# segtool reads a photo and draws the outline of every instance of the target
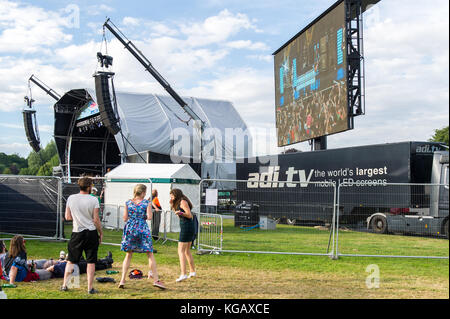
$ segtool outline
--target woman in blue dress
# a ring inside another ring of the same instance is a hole
[[[145,199],[146,193],[146,186],[142,184],[137,184],[134,189],[134,195],[133,199],[127,201],[126,204],[123,218],[126,224],[124,228],[121,246],[121,250],[127,252],[123,262],[122,271],[122,277],[118,288],[124,288],[125,280],[132,256],[133,252],[142,253],[146,253],[148,257],[150,269],[148,279],[153,278],[154,280],[154,286],[164,290],[165,288],[164,284],[159,280],[157,270],[156,262],[153,253],[153,249],[151,233],[146,220],[152,220],[152,212],[150,202]]]

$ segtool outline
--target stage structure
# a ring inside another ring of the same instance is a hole
[[[122,162],[174,163],[189,163],[199,176],[214,178],[229,178],[235,176],[235,163],[237,158],[243,158],[251,155],[251,137],[246,125],[230,102],[213,100],[180,97],[143,54],[108,18],[103,27],[103,37],[105,42],[106,54],[100,52],[96,54],[102,70],[95,73],[95,95],[87,89],[91,97],[96,96],[101,121],[115,137],[122,157]],[[143,95],[127,93],[116,93],[113,81],[115,74],[111,69],[113,58],[107,54],[107,42],[104,35],[107,28],[151,75],[160,83],[170,96],[152,95]]]
[[[55,105],[55,140],[60,158],[64,176],[78,176],[84,173],[99,175],[105,174],[108,168],[113,168],[123,163],[189,163],[196,172],[200,169],[200,163],[194,163],[192,155],[193,148],[191,144],[186,145],[183,141],[191,142],[195,133],[193,126],[187,124],[189,119],[170,96],[163,95],[116,92],[117,113],[120,120],[120,132],[113,136],[102,121],[95,90],[91,89],[75,89],[65,93]],[[202,120],[206,123],[205,132],[213,131],[218,133],[204,138],[203,143],[210,145],[214,150],[209,156],[215,155],[213,163],[205,163],[201,166],[203,175],[213,178],[229,178],[235,176],[235,156],[244,157],[240,147],[233,142],[233,135],[229,143],[230,136],[226,134],[226,129],[231,127],[236,134],[236,139],[241,138],[240,134],[247,134],[247,127],[231,102],[218,100],[201,99],[193,97],[182,97],[197,114],[201,114]]]
[[[35,152],[39,152],[41,149],[39,133],[36,117],[36,111],[33,107],[33,103],[36,101],[32,98],[31,83],[32,82],[35,84],[49,95],[56,100],[60,100],[60,95],[53,90],[41,81],[35,76],[31,75],[28,81],[29,95],[24,97],[27,107],[23,109],[23,117],[25,132],[29,143],[32,148]]]
[[[274,53],[276,100],[276,122],[278,141],[278,146],[285,146],[309,140],[314,150],[327,148],[326,136],[354,129],[354,118],[365,114],[364,93],[365,84],[364,79],[363,28],[362,14],[371,6],[376,4],[380,0],[339,0],[321,15],[287,42]]]
[[[100,116],[96,102],[88,92],[84,89],[74,89],[65,93],[54,105],[55,122],[54,129],[54,137],[58,152],[63,176],[69,178],[73,176],[79,176],[83,174],[103,176],[107,172],[108,168],[113,168],[121,164],[120,152],[114,137],[102,122]]]
[[[246,125],[230,101],[203,99],[192,97],[180,97],[157,72],[133,44],[127,39],[128,50],[135,53],[141,63],[146,63],[146,68],[164,87],[170,95],[142,94],[115,92],[113,79],[114,75],[110,68],[113,60],[110,55],[100,53],[96,55],[102,71],[95,71],[95,89],[73,89],[60,96],[50,89],[45,89],[48,94],[52,93],[56,101],[54,105],[54,137],[60,161],[62,175],[68,179],[85,174],[93,176],[104,176],[107,172],[123,163],[162,163],[189,164],[201,178],[234,179],[236,171],[236,159],[252,156],[251,151],[251,136]]]

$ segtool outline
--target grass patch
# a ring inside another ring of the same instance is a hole
[[[117,285],[121,275],[106,275],[105,271],[97,271],[96,276],[110,276],[116,279],[117,284],[105,283],[95,283],[101,294],[90,296],[86,293],[86,275],[81,276],[81,288],[64,293],[58,290],[62,282],[62,278],[33,283],[19,283],[18,288],[5,290],[9,299],[20,298],[67,299],[89,298],[112,299],[170,299],[190,297],[196,299],[214,298],[261,299],[272,299],[373,298],[449,298],[449,260],[423,259],[409,259],[340,257],[337,261],[321,256],[271,255],[240,253],[224,253],[217,255],[194,255],[198,276],[181,283],[174,283],[179,274],[177,243],[168,241],[163,246],[160,242],[155,245],[159,252],[155,254],[161,278],[169,289],[163,292],[153,286],[147,279],[127,281],[126,290],[118,290]],[[231,220],[224,220],[223,249],[240,250],[310,252],[325,253],[328,244],[329,232],[309,227],[297,227],[285,225],[277,225],[276,231],[265,231],[257,229],[250,231],[244,231],[234,227]],[[341,232],[339,245],[341,253],[382,254],[425,255],[448,256],[449,240],[406,236],[389,236],[352,232]],[[57,257],[60,250],[67,250],[67,243],[36,241],[26,241],[29,259]],[[112,268],[120,271],[124,254],[119,247],[104,245],[100,245],[99,257],[105,256],[108,251],[112,251],[115,262]],[[380,289],[367,289],[366,279],[369,274],[365,269],[372,264],[376,264],[380,270]],[[146,256],[142,254],[134,254],[131,267],[141,269],[145,274],[148,268]],[[105,231],[104,241],[120,243],[122,233],[115,231]],[[171,233],[169,237],[177,238],[176,234]],[[66,227],[66,233],[70,232],[70,227]]]

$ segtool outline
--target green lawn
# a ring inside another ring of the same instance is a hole
[[[336,261],[324,256],[275,255],[268,254],[230,253],[194,255],[198,277],[182,283],[174,283],[179,274],[177,243],[168,241],[164,245],[159,242],[154,245],[159,251],[155,255],[161,277],[169,289],[165,291],[156,290],[146,279],[127,282],[127,290],[118,290],[115,284],[96,284],[101,293],[91,297],[85,293],[85,275],[80,276],[82,287],[65,293],[57,291],[63,280],[57,279],[33,283],[19,283],[18,288],[5,290],[9,298],[165,298],[183,298],[187,294],[194,299],[213,298],[314,298],[449,298],[449,260],[360,257],[341,257]],[[326,253],[329,235],[329,231],[306,227],[278,225],[276,231],[265,231],[258,229],[246,231],[234,227],[231,220],[224,220],[223,239],[223,248],[227,250],[239,250]],[[379,235],[346,231],[341,233],[339,246],[341,253],[423,255],[448,256],[449,240],[406,236]],[[60,250],[67,250],[67,242],[26,241],[29,259],[57,257]],[[124,254],[117,246],[100,245],[99,258],[104,256],[111,250],[115,261],[113,269],[120,270]],[[380,289],[369,289],[366,285],[366,279],[369,274],[365,269],[370,265],[377,265],[380,270]],[[146,272],[148,267],[145,255],[135,254],[131,265]],[[120,243],[121,231],[105,231],[105,241]],[[105,271],[99,271],[95,276],[106,276]],[[172,238],[176,238],[178,234],[168,234]],[[120,275],[111,275],[118,281]]]

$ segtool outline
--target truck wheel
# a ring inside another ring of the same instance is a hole
[[[387,221],[385,217],[377,215],[378,216],[374,216],[371,221],[371,226],[372,230],[376,233],[383,234],[387,233]]]

